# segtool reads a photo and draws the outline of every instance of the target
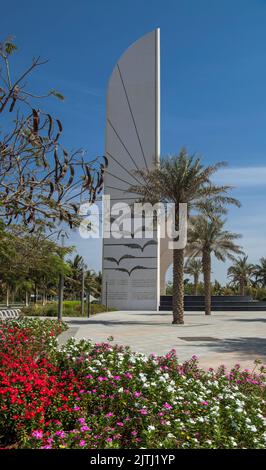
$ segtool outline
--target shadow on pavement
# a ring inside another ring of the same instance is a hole
[[[230,321],[241,322],[247,323],[252,322],[259,322],[266,323],[266,319],[264,318],[255,318],[251,319],[229,319]]]
[[[250,355],[255,356],[266,362],[266,339],[262,338],[250,337],[240,337],[242,338],[237,338],[223,339],[218,342],[212,342],[201,343],[201,346],[206,346],[214,352],[223,353],[237,353],[245,356],[248,360]]]

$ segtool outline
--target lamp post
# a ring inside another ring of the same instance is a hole
[[[62,271],[59,276],[58,296],[58,321],[62,321],[63,313],[63,300],[64,280],[64,276]],[[61,247],[64,248],[64,243],[65,235],[63,234],[61,234]],[[63,249],[61,254],[62,262],[64,259]]]
[[[84,310],[85,312],[84,305],[85,288],[85,265],[83,262],[82,267],[82,281],[81,298],[81,316],[84,316]]]
[[[88,288],[87,293],[87,316],[89,319],[91,311],[89,310],[91,310],[90,307],[90,288]]]

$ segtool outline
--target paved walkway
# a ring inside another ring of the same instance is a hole
[[[86,338],[96,342],[106,341],[109,336],[114,336],[114,343],[128,345],[135,351],[146,353],[164,354],[174,347],[181,361],[188,359],[194,354],[199,355],[201,367],[215,367],[222,363],[230,367],[239,362],[243,368],[253,368],[254,360],[259,358],[266,364],[266,312],[215,312],[209,317],[200,312],[187,312],[185,316],[185,325],[171,325],[172,316],[171,312],[127,312],[117,311],[94,315],[91,319],[79,318],[63,318],[69,324],[70,330],[60,338],[61,342],[71,335],[78,339]]]

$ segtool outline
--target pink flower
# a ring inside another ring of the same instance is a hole
[[[127,379],[132,379],[133,375],[132,377],[132,373],[131,375],[128,371],[126,374],[125,372],[125,377],[129,378]]]
[[[82,439],[79,443],[80,448],[81,447],[84,447],[86,444],[87,443],[83,440]]]
[[[137,391],[135,393],[134,391],[134,396],[137,398],[141,396],[141,392]]]
[[[124,426],[122,422],[117,422],[117,424],[116,422],[117,426],[119,426],[123,427]]]
[[[36,438],[37,439],[42,439],[43,435],[43,433],[40,429],[39,431],[37,430],[32,432],[32,436]]]
[[[91,431],[91,429],[86,425],[85,425],[81,427],[81,430],[82,432],[87,431]]]
[[[148,413],[146,409],[140,409],[140,413],[143,415],[147,415]]]
[[[105,415],[106,417],[110,417],[114,415],[112,412],[110,412]]]
[[[137,435],[137,431],[133,431],[132,430],[131,435],[136,436]]]
[[[166,402],[165,404],[164,402],[163,408],[168,409],[172,409],[172,406]]]

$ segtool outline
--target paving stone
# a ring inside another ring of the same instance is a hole
[[[86,338],[96,342],[106,341],[109,336],[114,336],[114,343],[129,345],[133,350],[148,353],[165,354],[173,347],[177,350],[177,354],[181,361],[187,360],[194,354],[199,355],[200,363],[203,367],[216,367],[223,363],[230,367],[239,362],[244,368],[253,368],[255,358],[266,362],[266,312],[215,312],[209,317],[200,312],[186,312],[185,317],[185,325],[171,325],[172,317],[171,312],[127,312],[115,311],[96,315],[90,318],[64,318],[73,329],[70,334],[74,334],[77,339]]]

